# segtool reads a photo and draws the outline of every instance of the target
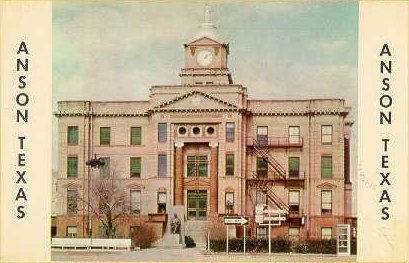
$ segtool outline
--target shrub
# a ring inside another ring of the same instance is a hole
[[[197,247],[196,246],[196,244],[191,236],[185,236],[185,244],[187,248]]]
[[[131,237],[135,247],[140,247],[141,249],[150,248],[155,238],[153,231],[153,227],[147,224],[144,224],[137,228],[137,231],[134,232]]]
[[[271,240],[271,251],[274,253],[287,253],[291,252],[298,253],[305,253],[328,254],[336,254],[336,240],[311,240],[289,241],[285,239],[276,238]],[[246,241],[247,252],[248,251],[253,253],[268,252],[268,239],[264,239],[249,238]],[[226,251],[226,239],[218,239],[216,240],[210,240],[210,250],[214,252],[222,252]],[[229,240],[229,252],[243,252],[243,240],[235,238]]]

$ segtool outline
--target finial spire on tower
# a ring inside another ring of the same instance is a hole
[[[204,18],[204,22],[199,25],[199,28],[204,29],[213,29],[217,27],[212,23],[211,18],[211,14],[213,11],[210,5],[208,4],[206,4],[205,7]]]

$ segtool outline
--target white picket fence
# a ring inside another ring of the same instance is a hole
[[[77,248],[82,249],[112,249],[116,250],[119,249],[124,249],[131,250],[131,239],[116,239],[86,238],[52,238],[52,242],[51,247],[54,248],[59,248],[63,249],[63,250],[67,248],[76,250]]]

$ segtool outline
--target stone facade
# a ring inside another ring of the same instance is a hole
[[[129,236],[132,226],[139,226],[147,223],[154,224],[158,236],[166,231],[167,219],[173,206],[183,206],[186,229],[193,227],[205,233],[207,218],[220,218],[225,214],[248,215],[251,219],[249,234],[256,235],[265,230],[258,230],[254,220],[255,207],[264,197],[267,209],[285,209],[287,220],[273,230],[275,236],[289,236],[299,233],[298,238],[322,238],[323,228],[331,228],[334,238],[336,224],[345,222],[351,215],[352,196],[349,169],[349,132],[352,122],[347,119],[350,110],[342,99],[276,100],[249,100],[246,87],[233,83],[232,76],[227,66],[229,46],[209,33],[209,28],[205,28],[202,32],[185,46],[185,66],[180,73],[181,85],[151,86],[149,101],[59,101],[56,115],[58,119],[59,171],[55,178],[54,197],[54,211],[57,236],[67,236],[67,226],[77,226],[76,236],[87,236],[91,226],[94,237],[99,224],[97,219],[90,217],[87,208],[88,199],[93,197],[90,190],[95,179],[101,177],[104,169],[106,176],[118,182],[129,203],[136,202],[138,213],[124,215],[119,221],[119,236]],[[69,213],[67,190],[77,190],[78,197],[74,215]],[[109,166],[104,168],[92,168],[86,162],[94,158],[109,158]],[[136,201],[129,197],[132,190],[140,191]],[[103,134],[107,127],[110,135]]]

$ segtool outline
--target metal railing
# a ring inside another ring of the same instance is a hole
[[[259,146],[262,147],[302,147],[303,145],[303,138],[300,136],[275,137],[273,137],[261,136],[258,136],[254,137],[247,137],[246,142],[247,140],[247,146],[253,146],[254,141],[256,141]]]
[[[264,173],[259,173],[252,171],[251,174],[250,179],[256,179],[275,180],[283,180],[283,177],[279,174],[278,173],[273,171],[269,171],[268,173],[262,174]],[[285,176],[285,180],[305,180],[305,172],[303,171],[298,171],[298,173],[286,173]]]

